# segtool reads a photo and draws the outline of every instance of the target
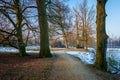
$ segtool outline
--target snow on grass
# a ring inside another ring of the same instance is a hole
[[[40,46],[28,46],[27,45],[26,50],[40,50]]]
[[[30,50],[25,52],[29,53],[39,53],[39,51],[35,51]]]
[[[7,52],[18,53],[18,49],[17,49],[10,47],[0,47],[0,52]]]
[[[120,75],[120,49],[116,48],[109,48],[107,51],[107,61],[108,67],[108,71],[112,73],[116,73]]]
[[[3,53],[18,53],[19,52],[18,49],[16,49],[12,47],[0,47],[0,52]],[[34,51],[35,47],[28,47],[29,49],[25,52],[30,53],[39,53],[39,50],[35,50]],[[37,46],[36,48],[38,48]]]
[[[120,75],[120,49],[115,49],[117,48],[113,49],[115,48],[109,48],[108,50],[107,48],[106,60],[108,65],[108,69],[107,70],[112,73],[116,73]],[[66,53],[74,56],[80,58],[83,63],[88,64],[94,64],[96,55],[95,52],[95,50],[91,48],[91,49],[88,50],[91,52],[87,52],[73,51],[66,51]]]
[[[95,60],[95,54],[91,52],[86,52],[74,51],[66,51],[66,53],[72,55],[81,59],[81,61],[87,64],[94,64]]]
[[[0,53],[18,53],[19,52],[18,49],[11,47],[0,47]],[[39,53],[40,47],[41,46],[27,46],[26,48],[26,52],[29,53]],[[51,53],[53,53],[52,50]]]

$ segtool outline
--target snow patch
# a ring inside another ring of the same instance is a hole
[[[0,47],[0,52],[8,52],[17,53],[18,51],[19,50],[11,47]]]
[[[106,56],[106,60],[108,65],[108,69],[107,70],[112,73],[115,73],[120,75],[120,49],[119,48],[115,49],[117,48],[108,48],[107,51]],[[83,63],[88,64],[94,64],[96,55],[95,51],[97,51],[95,49],[91,48],[88,50],[91,52],[87,52],[73,51],[66,51],[66,53],[74,56],[80,58]]]
[[[72,55],[81,59],[81,61],[85,63],[86,64],[94,64],[95,60],[95,54],[91,52],[86,52],[74,51],[66,51],[66,53]]]
[[[107,70],[112,73],[115,73],[120,75],[120,49],[118,48],[109,48],[107,51],[106,60],[107,58],[108,69]]]

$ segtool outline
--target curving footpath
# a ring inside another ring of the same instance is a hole
[[[82,64],[80,60],[74,57],[67,54],[66,55],[64,51],[55,51],[54,54],[54,59],[53,68],[51,72],[50,77],[49,76],[48,80],[98,80],[96,74],[89,68],[83,64]]]

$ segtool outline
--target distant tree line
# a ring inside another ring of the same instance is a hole
[[[108,48],[120,48],[120,38],[109,38],[108,41]]]

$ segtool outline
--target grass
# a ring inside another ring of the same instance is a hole
[[[40,59],[38,58],[38,54],[29,54],[29,56],[23,57],[19,57],[18,55],[7,53],[8,54],[0,53],[0,80],[47,80],[48,77],[52,68],[53,60],[52,58],[48,58]]]

